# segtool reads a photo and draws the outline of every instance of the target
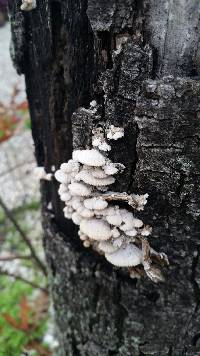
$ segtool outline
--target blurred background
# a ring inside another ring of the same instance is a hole
[[[18,76],[12,64],[9,51],[10,41],[10,26],[7,11],[7,0],[0,0],[0,356],[37,355],[46,356],[57,354],[58,345],[53,328],[53,311],[49,303],[45,262],[42,245],[42,234],[40,208],[39,180],[33,172],[36,166],[33,143],[31,135],[31,127],[23,76]]]

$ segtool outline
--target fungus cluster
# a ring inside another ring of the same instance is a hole
[[[23,11],[30,11],[36,8],[37,4],[36,5],[36,0],[22,0],[22,5],[21,3],[20,9]]]
[[[155,282],[163,280],[159,266],[168,264],[167,256],[163,253],[158,253],[150,247],[147,238],[151,233],[151,227],[143,224],[143,221],[135,217],[132,210],[143,210],[149,194],[141,195],[114,192],[109,190],[109,186],[115,182],[115,175],[119,173],[125,168],[122,164],[114,163],[108,159],[106,152],[112,150],[107,140],[117,140],[124,136],[123,129],[112,125],[106,129],[98,128],[93,130],[92,144],[93,148],[82,150],[75,150],[71,159],[66,163],[62,163],[59,170],[55,171],[55,178],[60,184],[58,192],[61,200],[65,203],[64,211],[64,215],[67,219],[71,219],[79,228],[78,234],[85,247],[91,247],[99,253],[105,256],[106,260],[115,266],[120,267],[127,267],[132,278],[138,278],[145,273]],[[127,209],[120,207],[120,202],[127,202]]]

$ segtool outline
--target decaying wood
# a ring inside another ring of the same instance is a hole
[[[169,258],[170,266],[165,272],[166,282],[156,285],[143,278],[138,281],[129,278],[123,270],[116,270],[93,251],[83,248],[78,238],[76,229],[71,222],[63,218],[62,205],[58,198],[56,181],[42,184],[45,240],[44,241],[49,270],[51,289],[55,307],[61,355],[86,356],[118,355],[129,356],[157,355],[192,356],[200,355],[200,336],[199,332],[200,312],[199,266],[200,166],[199,162],[200,150],[200,113],[199,109],[200,85],[198,76],[200,72],[199,25],[200,3],[195,0],[156,1],[110,0],[38,1],[37,8],[29,13],[21,13],[20,0],[10,1],[14,62],[19,72],[25,73],[27,89],[32,121],[32,127],[38,164],[45,166],[48,171],[71,157],[72,148],[85,147],[91,143],[91,132],[96,125],[108,123],[125,128],[125,137],[112,145],[112,160],[123,164],[127,167],[112,190],[123,192],[149,194],[148,204],[142,214],[144,222],[153,226],[153,234],[149,239],[152,247],[165,252]],[[98,104],[98,114],[92,115],[79,107],[89,108],[90,101],[95,99]],[[49,212],[47,207],[50,200],[53,204],[53,210]]]

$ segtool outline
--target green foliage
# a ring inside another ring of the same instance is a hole
[[[31,122],[30,118],[27,118],[24,122],[24,128],[28,130],[31,129]]]
[[[0,279],[1,296],[0,301],[0,356],[21,356],[22,351],[27,344],[34,340],[40,340],[46,329],[46,320],[42,320],[35,329],[25,332],[22,330],[15,328],[6,320],[5,315],[10,315],[14,320],[19,320],[20,308],[20,302],[24,296],[28,297],[34,292],[33,288],[20,281],[13,282],[7,277],[2,276]]]
[[[21,356],[25,346],[36,340],[42,346],[42,339],[47,327],[47,320],[43,317],[37,321],[35,327],[29,330],[25,331],[15,327],[7,320],[6,315],[17,322],[20,322],[20,303],[25,296],[27,300],[33,299],[33,295],[36,289],[20,280],[15,280],[7,276],[1,275],[0,280],[0,356]],[[13,254],[20,255],[29,255],[30,251],[28,250],[27,245],[23,242],[21,237],[7,217],[5,215],[2,209],[0,209],[0,231],[1,253],[4,251],[12,251]],[[41,250],[41,235],[34,231],[35,225],[35,220],[38,219],[40,204],[34,201],[16,209],[12,213],[15,218],[28,236],[33,236],[32,243],[35,243],[36,250]],[[20,267],[27,269],[27,274],[26,278],[31,280],[41,286],[45,286],[45,278],[31,260],[20,260]],[[40,356],[40,353],[36,352],[30,354],[33,356]],[[18,271],[15,273],[19,274],[22,272]],[[17,261],[14,261],[9,264],[15,263]]]
[[[2,276],[0,279],[1,296],[0,301],[0,331],[1,329],[0,336],[0,356],[7,356],[5,355],[14,356],[20,356],[22,348],[28,341],[26,336],[23,331],[14,329],[5,319],[3,316],[6,313],[11,314],[13,318],[17,318],[19,311],[19,304],[21,299],[24,295],[28,296],[33,292],[32,288],[24,283],[19,281],[12,281],[7,277]]]

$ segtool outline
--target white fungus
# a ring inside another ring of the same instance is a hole
[[[80,230],[90,238],[98,241],[104,240],[108,240],[112,235],[112,231],[109,225],[109,224],[102,220],[96,219],[93,219],[89,220],[82,220],[80,224]]]
[[[73,152],[73,160],[74,160],[83,164],[85,164],[89,166],[98,167],[105,165],[106,161],[106,158],[98,151],[94,149],[90,149],[92,150],[77,150]]]
[[[70,176],[66,175],[62,170],[57,170],[55,173],[55,177],[58,182],[66,184],[70,183],[71,179],[70,180]]]
[[[94,168],[94,170],[92,170],[91,174],[96,178],[100,178],[100,179],[108,177],[106,176],[108,175],[104,172],[105,171],[100,168]]]
[[[105,209],[108,205],[108,203],[104,200],[100,199],[102,198],[97,198],[93,197],[95,198],[85,199],[84,202],[84,206],[88,209],[97,210],[101,210]]]
[[[80,223],[82,219],[82,218],[77,212],[73,212],[75,213],[72,213],[72,221],[75,223],[73,224],[80,225]]]
[[[36,5],[36,0],[22,0],[22,5],[21,3],[20,9],[23,11],[30,11],[36,8],[37,4]]]
[[[115,178],[113,177],[99,178],[95,178],[90,172],[90,171],[85,170],[81,170],[75,177],[75,178],[77,181],[81,181],[81,180],[87,184],[91,185],[92,186],[105,186],[113,184],[115,182]]]
[[[79,163],[74,161],[75,160],[70,159],[72,160],[70,160],[66,163],[62,163],[60,167],[61,171],[63,171],[65,173],[78,172],[79,168]]]
[[[72,195],[77,196],[89,196],[91,193],[91,188],[82,183],[78,183],[74,182],[74,183],[69,184],[69,186],[68,186],[70,191]]]
[[[115,227],[112,231],[112,234],[113,238],[116,238],[120,236],[120,233],[118,229],[116,228]]]
[[[60,198],[62,201],[66,201],[65,202],[70,200],[71,198],[72,197],[70,192],[67,192],[60,194]]]
[[[147,202],[148,194],[140,195],[131,194],[108,191],[108,187],[115,182],[114,175],[122,171],[125,167],[119,163],[114,163],[107,158],[107,153],[110,149],[106,139],[111,139],[116,140],[124,136],[124,129],[112,125],[104,131],[101,127],[93,130],[92,145],[96,148],[81,150],[75,150],[73,153],[73,158],[67,162],[61,164],[60,169],[55,172],[55,178],[60,184],[58,191],[60,198],[65,204],[63,211],[66,218],[71,219],[79,228],[78,234],[85,248],[91,247],[106,258],[112,264],[119,267],[131,267],[138,266],[155,282],[162,280],[162,275],[158,273],[158,269],[151,265],[151,257],[158,260],[167,261],[167,257],[163,257],[164,254],[158,253],[149,246],[146,237],[151,233],[152,229],[149,225],[143,225],[143,221],[135,217],[130,210],[131,207],[136,210],[143,210],[144,206]],[[120,208],[116,203],[120,201],[129,205],[129,210]],[[133,278],[142,274],[132,268],[129,275]],[[97,104],[91,101],[90,108],[86,111],[92,114],[96,109],[92,110]],[[44,178],[47,175],[43,167],[40,167],[40,177]],[[147,247],[144,249],[144,241]]]
[[[68,192],[68,186],[65,184],[60,184],[58,191],[59,195],[63,194],[64,193]]]
[[[137,230],[133,228],[132,230],[128,230],[126,231],[126,235],[129,236],[133,237],[137,235]]]
[[[90,102],[90,107],[94,108],[95,107],[97,106],[97,102],[94,100]]]
[[[127,267],[136,266],[142,263],[142,252],[139,248],[132,244],[130,244],[124,247],[123,246],[121,247],[116,251],[112,253],[107,253],[105,254],[105,258],[111,263],[116,266],[121,267]]]
[[[116,251],[117,251],[118,247],[114,246],[111,242],[107,241],[102,241],[98,244],[98,248],[104,252],[105,253],[112,253]]]
[[[112,140],[116,140],[124,136],[124,129],[119,127],[115,127],[114,125],[111,125],[107,131],[107,138]]]
[[[116,226],[120,226],[122,222],[122,218],[120,214],[118,213],[117,215],[117,213],[114,215],[110,215],[106,216],[106,219],[109,224]]]
[[[112,175],[117,173],[118,172],[118,168],[114,165],[116,164],[111,164],[113,163],[109,164],[108,164],[102,167],[103,168],[106,175]]]
[[[94,212],[91,210],[84,208],[86,209],[84,209],[80,211],[80,215],[85,218],[90,218],[94,216]]]

